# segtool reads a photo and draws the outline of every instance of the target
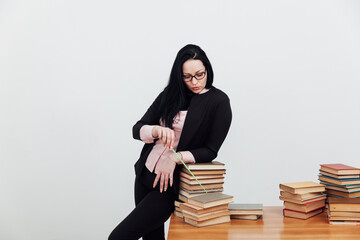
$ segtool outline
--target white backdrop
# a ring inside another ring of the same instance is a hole
[[[218,160],[226,163],[225,193],[234,195],[236,201],[280,205],[278,183],[298,181],[316,181],[320,163],[338,163],[360,167],[360,1],[354,1],[180,1],[95,1],[75,0],[51,1],[47,0],[21,1],[1,0],[0,8],[0,239],[8,240],[69,239],[107,239],[108,234],[133,208],[134,164],[140,153],[142,143],[132,139],[131,128],[166,84],[177,50],[189,43],[195,43],[203,48],[212,62],[215,74],[214,85],[227,93],[231,99],[233,120],[228,137],[219,153]]]

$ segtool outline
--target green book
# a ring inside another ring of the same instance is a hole
[[[227,204],[233,201],[233,196],[217,192],[212,192],[214,193],[208,193],[193,197],[188,198],[188,203],[198,207],[207,208],[224,204]]]

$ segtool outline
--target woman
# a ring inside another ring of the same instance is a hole
[[[136,207],[113,231],[109,236],[109,240],[128,239],[137,239],[141,237],[145,240],[154,239],[164,239],[164,224],[174,210],[174,202],[177,198],[179,187],[179,171],[183,165],[172,151],[173,148],[185,163],[194,163],[209,162],[216,158],[218,151],[228,132],[231,123],[232,115],[229,99],[225,93],[213,86],[213,71],[210,63],[204,51],[198,46],[189,44],[181,49],[177,55],[171,71],[169,83],[156,99],[141,119],[133,126],[133,137],[145,143],[139,159],[135,165],[136,178],[135,183],[135,199]]]

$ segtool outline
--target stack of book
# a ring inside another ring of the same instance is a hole
[[[223,223],[230,222],[230,214],[228,209],[229,203],[233,201],[233,196],[228,195],[221,193],[216,192],[212,193],[208,193],[193,197],[188,198],[188,203],[180,203],[180,208],[185,222],[189,224],[197,227],[201,227]]]
[[[360,225],[360,198],[345,198],[333,197],[329,197],[328,200],[329,205],[328,210],[329,223],[332,224],[343,224]]]
[[[188,164],[188,167],[207,191],[208,193],[213,192],[223,192],[224,176],[226,172],[225,165],[222,163],[217,161],[213,161],[208,163],[204,163]],[[184,166],[180,172],[180,182],[179,199],[183,202],[188,202],[188,198],[198,196],[205,193],[203,189],[195,179]]]
[[[346,165],[342,164],[321,164],[319,178],[321,184],[325,185],[327,195],[345,198],[356,198],[360,197],[360,169]]]
[[[243,204],[235,203],[231,203],[229,204],[230,218],[232,219],[251,220],[257,220],[262,217],[263,213],[263,204]]]
[[[288,183],[280,184],[280,190],[281,188],[280,196],[280,200],[284,200],[284,205],[283,216],[290,217],[302,219],[307,219],[316,215],[322,213],[325,206],[326,195],[322,193],[325,191],[325,186],[321,184],[313,182],[307,181],[309,182],[302,182]]]

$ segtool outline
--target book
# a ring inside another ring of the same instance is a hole
[[[360,191],[360,187],[358,188],[346,188],[343,186],[339,186],[327,185],[325,186],[327,193],[329,189],[343,192],[347,193],[351,193],[358,192]]]
[[[330,221],[329,219],[329,223],[333,225],[360,225],[360,221],[346,221],[332,220]]]
[[[337,179],[327,176],[323,175],[319,175],[319,180],[330,182],[330,183],[334,183],[340,185],[349,185],[360,184],[360,179]]]
[[[289,192],[283,191],[281,191],[280,194],[282,197],[294,199],[301,200],[308,200],[317,198],[322,196],[326,196],[326,195],[320,192],[311,193],[299,194],[294,194]]]
[[[203,179],[224,179],[224,178],[223,174],[213,174],[199,175],[197,176],[194,174],[198,180]],[[191,174],[183,172],[184,171],[180,171],[179,173],[181,178],[182,177],[190,180],[195,180],[195,179]]]
[[[263,205],[261,204],[246,204],[234,203],[230,203],[229,206],[229,210],[231,215],[262,215],[263,213]]]
[[[177,207],[181,207],[180,206],[182,202],[175,200],[174,204],[176,208]]]
[[[324,175],[338,179],[356,178],[360,178],[360,175],[359,174],[349,175],[340,175],[334,174],[320,170],[320,174],[323,175]]]
[[[261,215],[238,215],[234,214],[236,215],[231,214],[230,217],[232,219],[247,220],[257,220],[263,216]]]
[[[203,221],[208,220],[214,218],[220,217],[225,215],[229,215],[229,210],[224,210],[218,211],[202,214],[201,215],[195,214],[191,212],[184,210],[182,213],[184,217],[192,219],[198,221]]]
[[[330,212],[329,210],[329,216],[344,217],[359,217],[360,219],[360,212],[348,212],[336,211],[332,211]]]
[[[204,194],[205,194],[204,190],[203,189],[199,190],[194,190],[190,191],[185,189],[180,188],[179,190],[179,194],[180,194],[187,198],[197,196]],[[216,189],[207,189],[207,191],[208,193],[213,192],[222,192],[223,190],[223,188],[220,188]]]
[[[297,182],[280,184],[280,189],[294,194],[302,194],[314,192],[321,192],[325,191],[325,186],[321,184],[309,181],[305,181],[307,182]]]
[[[193,204],[185,203],[184,203],[180,205],[180,207],[181,211],[185,211],[193,213],[199,215],[214,212],[224,210],[228,210],[228,204],[224,204],[208,208],[204,208],[192,205]]]
[[[194,170],[224,170],[225,168],[225,164],[218,161],[211,161],[213,162],[202,163],[198,163],[188,164],[187,166],[191,171]]]
[[[175,216],[181,218],[183,218],[183,216],[182,212],[176,211],[175,209],[174,214]]]
[[[320,170],[338,175],[345,175],[360,174],[360,169],[350,166],[342,164],[321,164]]]
[[[184,182],[180,181],[180,187],[186,190],[202,190],[204,192],[203,188],[198,184],[196,185],[191,185]],[[210,190],[223,188],[223,183],[217,183],[215,184],[202,184],[202,185],[206,190]]]
[[[340,191],[329,189],[327,189],[326,193],[332,195],[338,196],[346,198],[356,198],[360,197],[360,191],[348,193],[346,192]]]
[[[223,175],[226,174],[226,170],[224,169],[222,170],[191,170],[192,173],[197,177],[201,175],[221,175],[219,174]],[[189,173],[187,169],[183,169],[180,171],[185,172]],[[189,174],[191,175],[190,172]]]
[[[230,215],[225,215],[217,218],[213,218],[208,220],[202,221],[197,221],[190,218],[185,217],[184,220],[187,223],[194,226],[199,227],[203,227],[217,224],[226,223],[230,222]]]
[[[290,210],[294,210],[307,213],[323,207],[325,206],[325,200],[320,200],[313,202],[304,204],[300,204],[289,202],[284,202],[284,204],[285,208]]]
[[[332,197],[328,197],[329,208],[330,212],[335,211],[355,212],[360,212],[360,198],[344,198]]]
[[[188,198],[188,203],[199,207],[206,208],[224,204],[227,204],[233,201],[233,196],[228,195],[221,193],[209,193],[199,196]]]
[[[223,178],[217,179],[198,179],[198,180],[197,182],[194,178],[194,180],[192,180],[185,178],[181,178],[180,181],[184,182],[190,185],[197,185],[199,184],[198,181],[202,184],[209,184],[224,183],[224,179]]]
[[[309,203],[320,200],[326,199],[326,195],[321,195],[323,196],[319,196],[319,197],[306,200],[300,200],[291,198],[287,198],[282,196],[279,197],[279,199],[284,201],[289,202],[300,204],[304,204]]]
[[[300,219],[305,219],[303,220],[310,218],[319,214],[323,212],[323,208],[320,208],[310,212],[305,212],[295,211],[288,209],[284,209],[283,211],[283,215],[287,217],[297,218]]]
[[[178,199],[185,203],[188,202],[188,198],[180,194],[178,195]]]

